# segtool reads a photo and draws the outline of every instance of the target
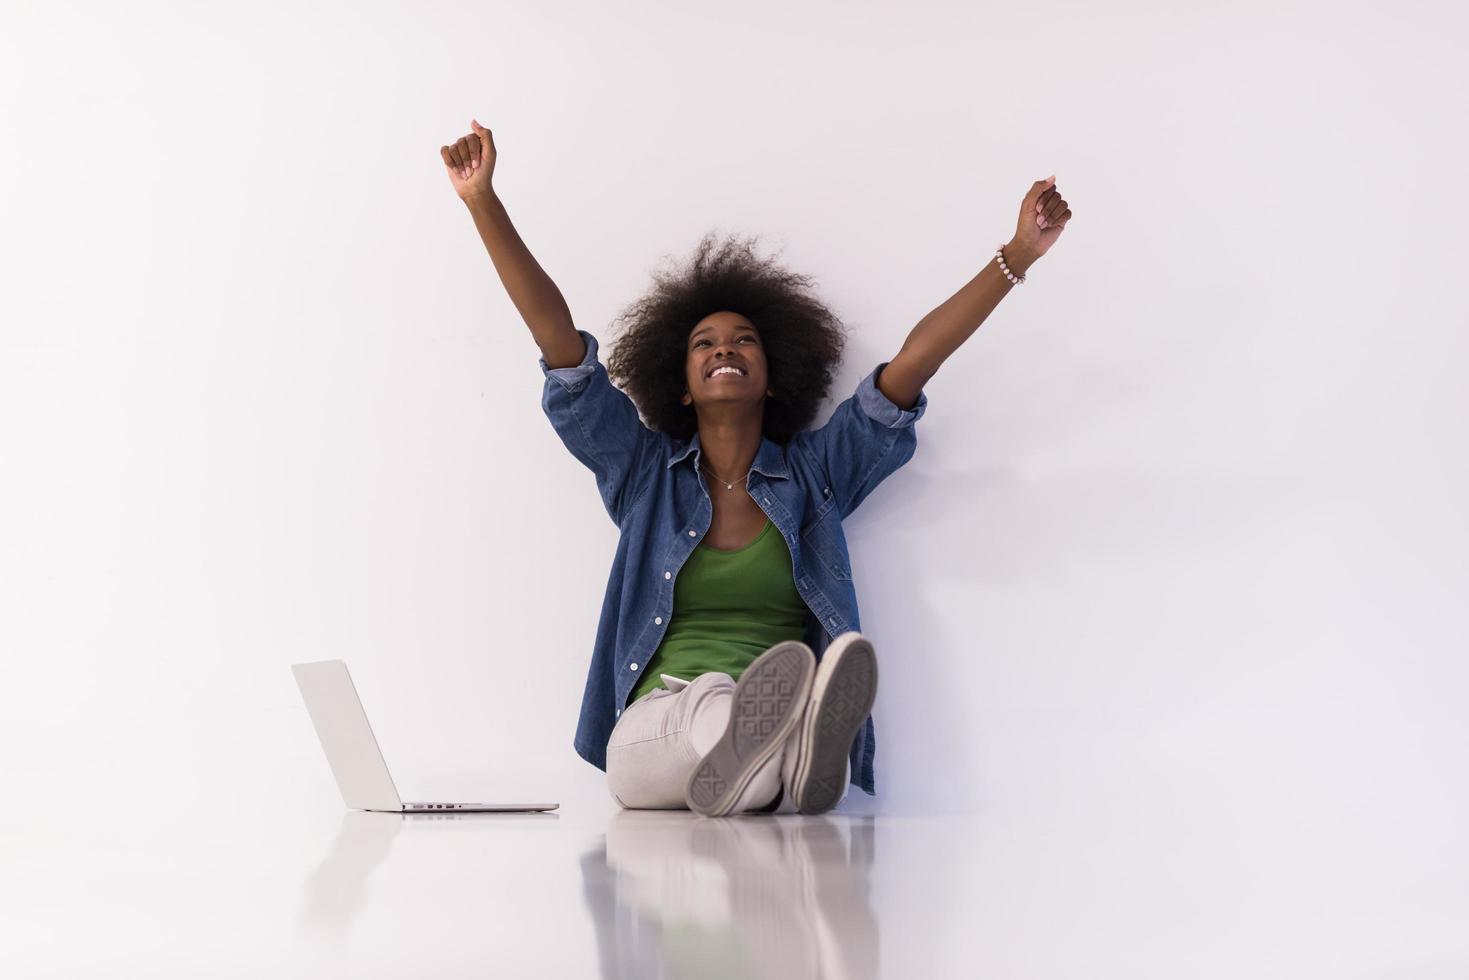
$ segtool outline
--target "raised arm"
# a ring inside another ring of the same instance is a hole
[[[471,215],[505,289],[530,330],[549,367],[558,368],[576,366],[583,360],[587,347],[575,328],[568,306],[557,286],[539,265],[518,234],[490,182],[497,156],[491,132],[471,119],[472,132],[440,150],[451,184]]]
[[[877,387],[892,403],[905,410],[912,409],[923,387],[945,361],[980,326],[1014,285],[993,258],[960,290],[917,323],[898,352],[877,378]],[[1034,183],[1023,201],[1015,235],[1002,249],[1006,267],[1016,276],[1023,276],[1033,263],[1046,253],[1071,219],[1071,211],[1054,186],[1054,177]]]

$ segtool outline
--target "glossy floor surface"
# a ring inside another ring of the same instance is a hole
[[[977,813],[899,816],[870,813],[706,819],[685,812],[623,811],[588,800],[554,813],[407,816],[259,805],[183,808],[97,802],[87,807],[11,809],[0,824],[5,883],[0,903],[6,975],[16,977],[425,976],[620,978],[1129,977],[1458,977],[1469,965],[1464,854],[1444,851],[1376,805],[1312,826],[1265,800],[1232,803],[1161,793],[1053,800],[1045,809],[999,804]],[[1353,839],[1369,813],[1379,840]]]

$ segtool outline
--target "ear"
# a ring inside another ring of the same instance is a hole
[[[692,400],[689,391],[686,389],[681,399],[681,403],[685,406],[691,405]]]

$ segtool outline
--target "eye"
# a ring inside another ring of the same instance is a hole
[[[707,339],[701,338],[693,343],[693,348],[697,349],[701,344],[708,343]],[[745,334],[747,335],[741,335],[740,340],[748,339],[753,340],[755,339],[753,335]]]

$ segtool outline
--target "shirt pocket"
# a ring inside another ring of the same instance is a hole
[[[840,514],[836,509],[837,498],[833,495],[827,497],[801,528],[800,539],[803,554],[820,562],[827,572],[839,580],[851,581],[850,563],[843,553]]]

